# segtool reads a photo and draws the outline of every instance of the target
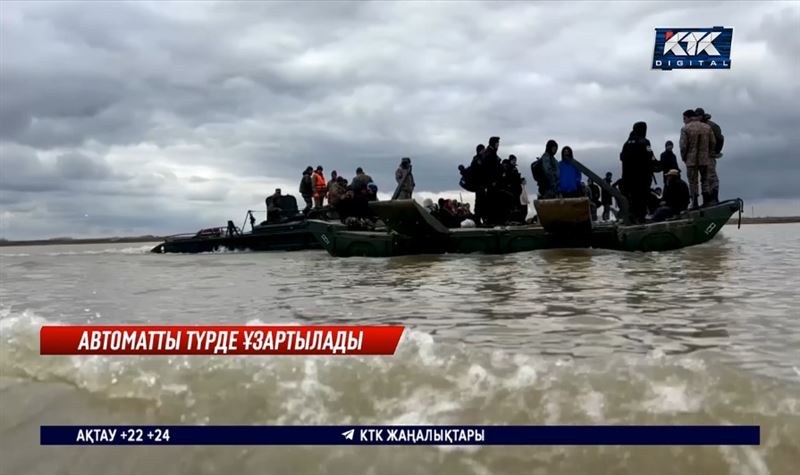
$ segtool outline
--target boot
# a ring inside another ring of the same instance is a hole
[[[703,202],[702,207],[706,207],[711,205],[710,200],[711,202],[711,193],[703,192],[702,195],[703,198]]]
[[[718,204],[719,203],[718,194],[718,189],[712,189],[709,194],[709,199],[708,204],[709,206]]]
[[[689,209],[695,209],[699,208],[698,197],[697,195],[693,195],[692,200],[691,208]]]

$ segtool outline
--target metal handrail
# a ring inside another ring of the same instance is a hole
[[[572,157],[573,162],[578,169],[590,178],[602,188],[611,194],[616,200],[619,205],[619,212],[615,213],[618,219],[621,218],[623,224],[627,225],[631,224],[630,220],[628,200],[620,193],[618,189],[612,186],[602,179],[590,169]]]

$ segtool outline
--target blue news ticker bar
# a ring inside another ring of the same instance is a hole
[[[760,426],[727,425],[723,426],[472,426],[190,426],[186,425],[166,426],[40,426],[40,445],[760,445]]]

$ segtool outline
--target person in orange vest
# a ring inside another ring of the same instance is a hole
[[[320,164],[316,169],[312,176],[313,189],[313,193],[314,203],[316,208],[320,208],[323,206],[323,202],[327,193],[327,185],[326,180],[323,173],[323,168]]]

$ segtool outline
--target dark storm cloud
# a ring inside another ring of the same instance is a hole
[[[386,194],[392,191],[394,170],[401,156],[413,157],[418,191],[458,191],[456,165],[470,161],[475,145],[494,135],[502,136],[501,155],[517,154],[524,173],[550,137],[574,148],[577,157],[599,172],[619,170],[618,152],[633,122],[647,120],[650,138],[659,153],[666,139],[677,141],[682,110],[703,105],[725,129],[726,149],[720,164],[723,194],[752,200],[799,199],[792,182],[800,172],[792,137],[800,127],[797,114],[800,7],[795,3],[615,3],[529,4],[514,2],[284,2],[87,2],[3,2],[0,7],[0,132],[1,200],[8,236],[142,230],[149,232],[179,231],[221,222],[249,207],[263,205],[263,195],[277,187],[296,194],[300,169],[320,164],[349,178],[362,165]],[[730,71],[650,71],[654,28],[685,24],[734,26],[733,67]]]

